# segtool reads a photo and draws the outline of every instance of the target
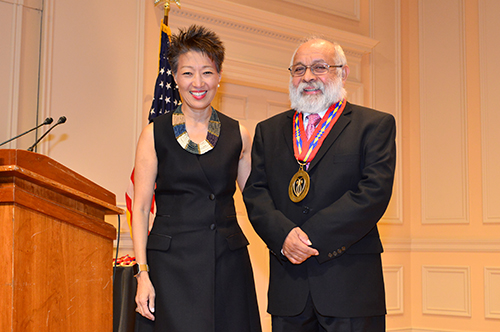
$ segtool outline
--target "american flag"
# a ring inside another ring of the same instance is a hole
[[[155,117],[174,111],[181,103],[181,99],[179,94],[177,85],[173,77],[171,67],[166,56],[170,45],[170,40],[171,30],[162,20],[161,29],[159,61],[159,69],[155,87],[154,95],[150,111],[148,117],[149,122],[152,122]],[[132,211],[134,192],[134,171],[133,169],[130,179],[129,185],[125,194],[127,210],[127,219],[130,230],[132,230],[132,222],[133,218]],[[155,201],[153,196],[151,208],[149,229],[151,229],[155,211]]]
[[[171,32],[169,27],[162,22],[159,58],[159,70],[156,82],[154,96],[148,118],[149,122],[158,116],[169,112],[175,109],[182,102],[178,91],[177,85],[173,77],[171,67],[166,56],[170,43],[170,38]]]

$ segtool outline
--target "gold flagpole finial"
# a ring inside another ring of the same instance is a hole
[[[164,3],[165,12],[164,16],[167,17],[170,10],[170,4],[171,0],[155,0],[154,4],[157,6],[160,4]],[[180,0],[174,0],[174,1],[180,9],[181,7]]]

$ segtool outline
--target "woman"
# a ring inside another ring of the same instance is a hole
[[[201,331],[252,332],[261,330],[252,271],[247,248],[248,242],[237,223],[233,197],[237,184],[242,191],[249,174],[251,141],[248,131],[234,120],[216,111],[211,105],[221,79],[221,67],[224,57],[224,48],[219,38],[212,32],[203,27],[194,25],[173,36],[168,56],[183,102],[174,112],[158,117],[142,131],[137,148],[135,166],[135,181],[133,239],[136,258],[143,270],[136,276],[138,284],[136,299],[138,316],[135,331]],[[148,216],[154,190],[157,207],[156,219],[148,237]]]

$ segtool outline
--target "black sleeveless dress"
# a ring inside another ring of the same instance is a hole
[[[233,196],[236,189],[237,170],[242,144],[238,122],[218,112],[221,125],[220,136],[214,148],[202,155],[193,154],[183,149],[175,138],[172,126],[172,112],[154,119],[154,137],[158,163],[157,187],[155,193],[157,213],[147,244],[147,254],[151,280],[156,292],[154,322],[138,315],[136,322],[136,331],[175,332],[260,332],[261,328],[252,270],[247,248],[248,242],[237,222]]]

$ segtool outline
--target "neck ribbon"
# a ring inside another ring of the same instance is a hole
[[[312,161],[322,144],[324,140],[344,110],[346,102],[345,99],[342,99],[336,103],[331,105],[311,136],[309,140],[307,139],[304,128],[303,122],[303,118],[298,111],[295,112],[293,118],[294,155],[297,160],[303,163],[308,163]]]

